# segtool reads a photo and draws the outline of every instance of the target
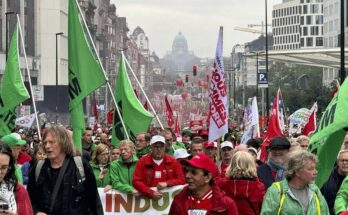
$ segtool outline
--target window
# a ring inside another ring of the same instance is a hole
[[[304,25],[304,16],[301,16],[301,20],[300,24],[303,25]]]
[[[306,40],[306,44],[308,47],[312,47],[313,45],[313,38],[311,37],[307,37]]]
[[[303,27],[302,29],[303,31],[302,35],[305,36],[309,35],[308,34],[308,28],[307,27]]]
[[[311,28],[311,35],[319,35],[319,27],[317,26],[313,26],[309,27]]]
[[[308,25],[312,24],[312,16],[306,16],[306,24]]]
[[[321,15],[317,15],[315,16],[316,22],[315,24],[323,24],[323,16]]]
[[[323,46],[323,38],[321,37],[317,37],[316,40],[316,46]]]
[[[308,12],[308,6],[307,5],[303,5],[303,14],[307,14]]]
[[[301,47],[304,47],[304,38],[301,38],[301,42],[300,43]]]

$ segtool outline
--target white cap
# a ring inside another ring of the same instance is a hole
[[[233,149],[233,144],[229,141],[225,141],[221,143],[221,149],[225,147],[229,147]]]
[[[165,144],[165,138],[164,137],[159,135],[156,135],[152,137],[150,142],[150,146],[151,145],[157,142],[161,142],[161,143]]]
[[[190,155],[187,151],[186,149],[180,148],[181,149],[176,149],[174,152],[174,158],[176,159],[180,159],[189,157]]]
[[[248,151],[252,151],[253,152],[257,155],[258,154],[257,149],[253,148],[255,147],[250,147],[249,146]]]

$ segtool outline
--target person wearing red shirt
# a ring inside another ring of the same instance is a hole
[[[231,161],[233,154],[233,144],[229,141],[225,141],[221,143],[221,162],[218,162],[218,165],[217,165],[222,176],[225,176],[226,172],[227,169],[231,162]]]
[[[214,183],[214,179],[216,175],[217,168],[212,159],[204,154],[198,154],[190,160],[185,160],[182,162],[186,165],[185,170],[185,174],[187,185],[180,193],[175,196],[170,208],[169,215],[184,215],[201,214],[210,215],[215,214],[234,215],[238,215],[237,207],[234,201],[230,198],[224,195]]]
[[[174,158],[166,154],[165,153],[165,137],[158,135],[156,135],[151,138],[150,144],[151,148],[151,154],[146,155],[141,158],[137,163],[134,173],[133,178],[133,187],[139,191],[142,195],[147,196],[154,199],[158,199],[162,198],[161,189],[172,186],[185,184],[185,178],[181,166],[178,161]]]

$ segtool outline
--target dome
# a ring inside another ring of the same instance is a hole
[[[172,52],[175,53],[187,53],[188,51],[188,47],[186,38],[183,36],[181,32],[179,32],[177,36],[175,38],[173,42],[172,48]]]
[[[136,37],[140,34],[142,33],[145,34],[144,30],[140,27],[138,25],[134,30],[132,35]]]

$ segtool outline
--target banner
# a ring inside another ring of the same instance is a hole
[[[171,204],[176,194],[177,194],[183,189],[184,185],[180,185],[162,189],[161,191],[163,194],[162,198],[158,200],[154,200],[147,197],[136,197],[132,194],[121,193],[115,190],[104,193],[103,188],[98,188],[100,199],[101,199],[104,211],[104,215],[122,215],[126,214],[131,215],[161,215],[168,214],[170,209]]]
[[[256,138],[259,137],[260,132],[259,131],[258,119],[259,117],[257,103],[256,97],[253,97],[252,103],[251,107],[247,107],[245,113],[245,119],[244,125],[245,123],[245,128],[244,133],[241,139],[241,144],[246,144],[247,141],[252,138]]]
[[[68,23],[68,69],[69,85],[68,83],[70,101],[69,102],[69,109],[71,116],[71,121],[73,129],[73,133],[74,143],[77,149],[82,149],[81,141],[82,133],[85,128],[85,121],[82,102],[89,94],[107,82],[106,81],[101,65],[98,62],[98,60],[95,54],[91,49],[91,43],[85,33],[88,29],[84,26],[82,24],[79,16],[78,7],[75,0],[69,0]]]
[[[288,117],[289,125],[289,134],[300,133],[301,129],[305,126],[308,121],[311,112],[309,109],[305,108],[302,108],[296,111]]]
[[[25,127],[30,128],[32,125],[35,119],[35,114],[29,114],[31,115],[21,117],[16,119],[16,125],[20,126],[21,127]]]
[[[319,160],[319,163],[317,167],[318,173],[316,180],[317,187],[321,187],[325,183],[329,176],[334,166],[338,153],[341,148],[344,138],[348,129],[348,116],[347,112],[348,108],[348,79],[346,79],[335,96],[331,101],[323,114],[315,132],[313,136],[311,136],[310,143],[308,149],[310,152],[317,155]]]
[[[226,84],[224,76],[223,52],[223,42],[222,44],[223,36],[223,29],[224,28],[220,27],[217,44],[214,63],[214,67],[210,84],[209,93],[209,129],[208,142],[212,142],[219,138],[228,132],[228,110],[227,97]]]

